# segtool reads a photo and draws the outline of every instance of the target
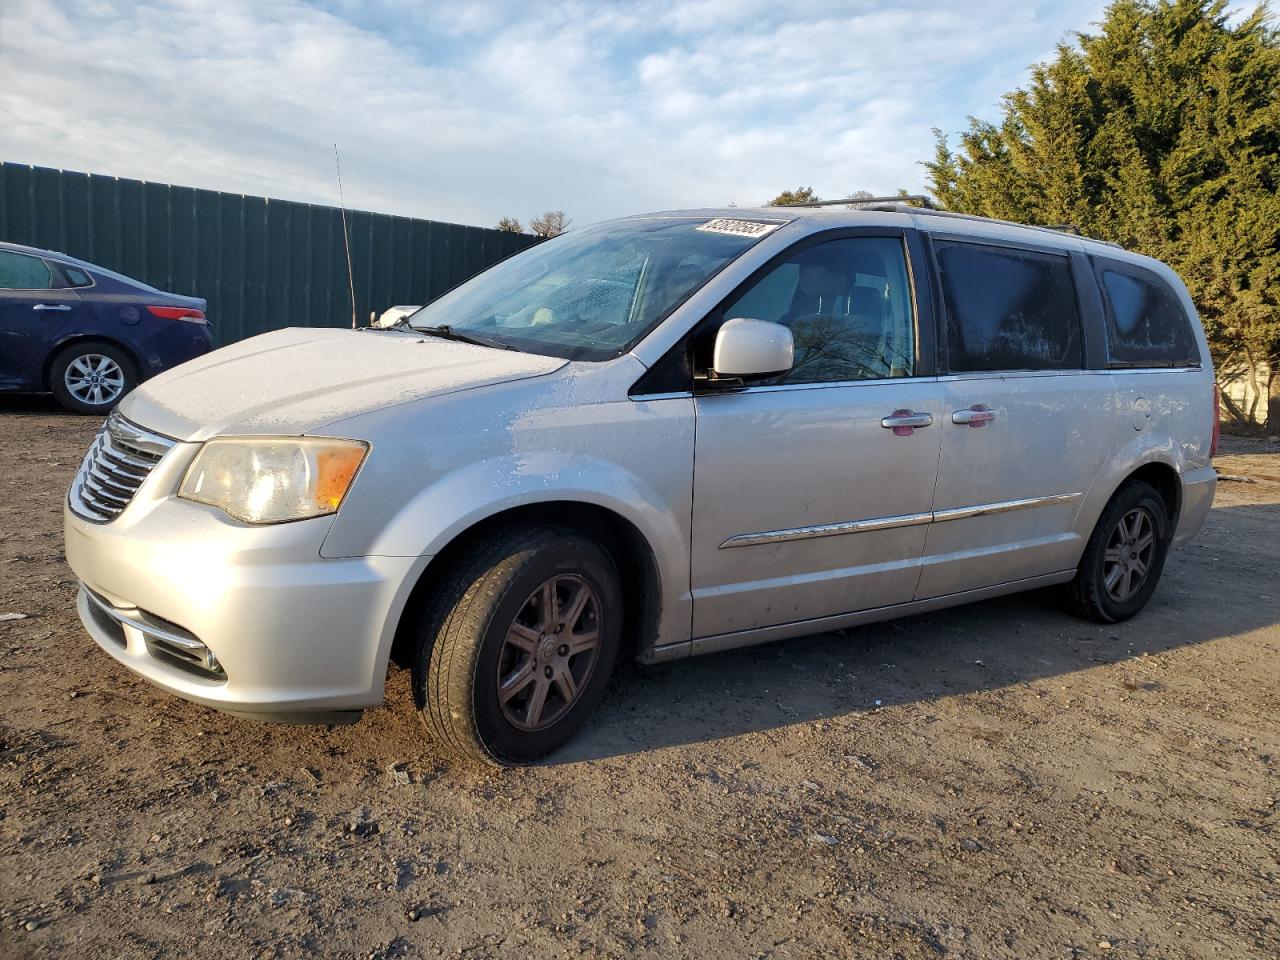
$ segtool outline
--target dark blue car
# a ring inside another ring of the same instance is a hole
[[[204,299],[161,292],[145,284],[63,254],[0,242],[0,391],[51,392],[70,411],[103,415],[140,381],[211,350],[213,342]]]

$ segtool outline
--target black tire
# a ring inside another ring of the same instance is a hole
[[[604,694],[620,645],[624,598],[616,565],[605,549],[579,533],[563,528],[526,527],[503,532],[474,549],[441,584],[425,612],[411,666],[414,697],[424,723],[438,742],[456,756],[503,765],[527,764],[542,759],[568,741],[583,725]],[[592,625],[599,638],[589,662],[560,641],[590,636]],[[539,611],[549,606],[552,618],[574,616],[574,622],[545,630]],[[530,721],[538,688],[543,690],[534,722],[551,716],[542,727],[517,725]],[[583,588],[589,594],[578,614],[572,614],[573,602]],[[503,699],[498,688],[503,677],[516,695]],[[550,582],[552,600],[546,606],[541,599]],[[517,645],[530,643],[532,653]],[[573,686],[572,698],[562,692]]]
[[[1068,606],[1077,616],[1102,623],[1114,623],[1131,618],[1145,606],[1156,589],[1168,552],[1172,532],[1166,506],[1155,488],[1143,481],[1130,481],[1117,492],[1104,510],[1087,544],[1075,577],[1067,587]],[[1129,538],[1127,532],[1143,522],[1149,524],[1151,539],[1148,550],[1143,537]],[[1140,566],[1141,580],[1133,583]],[[1118,583],[1127,576],[1126,585],[1122,588]],[[1120,528],[1122,520],[1126,523],[1125,531]],[[1117,587],[1108,586],[1114,579]]]
[[[56,399],[65,409],[78,414],[105,416],[137,385],[137,372],[132,358],[120,347],[101,341],[80,341],[62,350],[55,357],[49,370],[49,386]],[[77,396],[69,382],[68,371],[75,372],[73,364],[88,366],[100,365],[109,369],[114,365],[110,378],[104,378],[96,391],[91,387],[81,390],[81,396]],[[93,402],[95,395],[102,398],[100,402]]]

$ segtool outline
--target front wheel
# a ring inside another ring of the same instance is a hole
[[[1132,481],[1118,491],[1104,510],[1086,547],[1074,579],[1068,586],[1068,598],[1073,611],[1081,617],[1103,623],[1115,623],[1132,617],[1145,606],[1158,584],[1169,548],[1170,535],[1168,514],[1163,500],[1153,486],[1141,481]]]
[[[576,532],[559,528],[525,528],[504,532],[471,553],[441,587],[424,618],[412,666],[415,701],[429,730],[442,745],[459,756],[501,764],[529,763],[541,759],[568,741],[583,725],[603,695],[619,649],[623,600],[617,567],[605,549]]]

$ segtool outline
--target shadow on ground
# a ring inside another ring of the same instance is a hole
[[[22,394],[4,395],[0,394],[0,416],[13,416],[62,414],[69,418],[80,418],[79,414],[74,414],[61,407],[51,394]]]

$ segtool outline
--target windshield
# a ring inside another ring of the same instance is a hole
[[[562,235],[516,254],[450,291],[408,318],[415,328],[446,325],[458,332],[492,340],[521,350],[573,359],[602,360],[623,354],[702,284],[777,224],[739,222],[665,218],[612,221]],[[732,232],[722,224],[738,225]]]

